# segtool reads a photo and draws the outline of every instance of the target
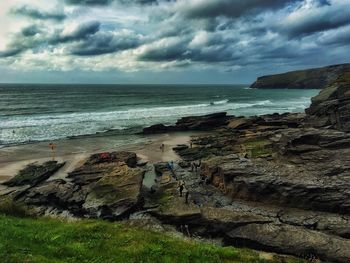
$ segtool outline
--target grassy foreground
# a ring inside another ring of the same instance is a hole
[[[223,248],[212,245],[193,242],[172,237],[159,233],[134,228],[121,223],[112,223],[94,220],[83,220],[75,222],[68,222],[44,218],[38,219],[22,218],[0,215],[0,262],[93,262],[202,262],[282,262],[276,258],[262,259],[257,252],[246,249],[238,249],[230,247]],[[295,263],[303,261],[295,259],[289,259],[283,262]]]

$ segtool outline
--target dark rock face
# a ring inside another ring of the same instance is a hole
[[[224,125],[230,117],[228,117],[226,112],[217,113],[201,116],[196,116],[184,117],[178,120],[176,124],[172,126],[166,126],[162,124],[158,124],[150,126],[151,127],[144,128],[142,134],[152,134],[168,132],[175,131],[187,131],[192,130],[201,131],[210,130]]]
[[[321,93],[312,99],[312,103],[310,107],[305,111],[308,115],[308,123],[315,127],[330,127],[344,131],[350,132],[350,69],[343,74],[331,85],[330,85],[320,92]]]
[[[250,225],[239,227],[231,231],[227,234],[229,238],[233,239],[237,244],[248,245],[251,247],[283,253],[291,253],[295,255],[300,255],[316,254],[324,260],[332,262],[348,262],[350,259],[350,250],[348,249],[350,245],[350,240],[338,238],[315,231],[302,229],[298,227],[288,225],[270,224],[250,224]]]
[[[64,214],[73,216],[95,218],[112,219],[110,220],[121,218],[137,208],[141,200],[141,190],[143,178],[145,171],[140,168],[136,168],[137,160],[136,154],[127,152],[114,152],[110,153],[93,154],[81,167],[70,173],[67,180],[44,180],[34,186],[27,188],[17,188],[13,189],[10,195],[15,201],[23,203],[34,209],[40,214]]]
[[[184,169],[176,168],[176,176],[185,182],[187,188],[190,192],[190,202],[186,205],[184,197],[179,196],[177,182],[170,182],[164,185],[160,185],[156,192],[145,200],[152,209],[148,212],[165,223],[175,225],[181,230],[185,228],[188,235],[211,237],[223,237],[226,244],[231,245],[255,248],[256,249],[294,255],[306,258],[310,254],[329,262],[349,262],[350,258],[348,247],[350,243],[350,217],[346,215],[340,215],[331,213],[292,208],[288,208],[284,205],[277,202],[273,205],[262,202],[264,200],[243,201],[236,198],[228,197],[230,190],[223,187],[222,181],[218,180],[218,173],[223,173],[227,180],[232,180],[232,176],[241,177],[256,177],[265,172],[263,168],[255,166],[250,160],[241,158],[233,154],[224,160],[220,156],[207,162],[221,164],[215,168],[206,166],[202,168],[204,173],[212,173],[211,184],[201,184],[198,180],[198,174]],[[270,194],[267,190],[265,197]],[[221,194],[226,192],[226,197]]]
[[[227,122],[228,118],[226,112],[222,112],[218,113],[215,113],[207,115],[195,117],[185,117],[178,120],[175,126],[178,130],[208,130],[219,127],[223,125]]]
[[[19,174],[3,184],[9,186],[13,187],[14,186],[20,186],[27,185],[34,186],[50,177],[52,175],[64,165],[64,163],[59,163],[55,161],[49,161],[41,165],[31,164],[29,165],[19,172]]]
[[[340,65],[334,65],[326,67],[288,72],[286,73],[266,76],[260,77],[251,86],[251,88],[270,89],[288,88],[291,89],[322,89],[326,87],[330,84],[334,82],[344,71],[350,69],[350,64],[342,64]]]
[[[152,134],[163,133],[168,132],[171,128],[168,126],[163,125],[165,124],[156,124],[154,125],[153,125],[149,127],[144,128],[142,133],[145,134]]]
[[[202,172],[203,176],[207,177],[215,187],[223,186],[225,194],[234,198],[292,207],[322,211],[329,211],[346,214],[350,214],[350,151],[348,143],[350,136],[344,133],[332,130],[304,129],[287,129],[271,136],[273,143],[276,162],[261,158],[254,160],[242,158],[235,154],[213,157],[203,161]]]

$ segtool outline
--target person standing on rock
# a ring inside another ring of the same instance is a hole
[[[185,198],[185,203],[188,204],[189,192],[187,188],[185,187],[184,187],[183,191]]]
[[[185,184],[183,180],[180,180],[178,184],[179,192],[181,198],[183,193],[183,192],[185,185]]]

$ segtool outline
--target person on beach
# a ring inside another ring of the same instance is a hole
[[[193,144],[191,140],[190,145],[191,150],[193,148]]]
[[[49,148],[51,149],[52,155],[52,159],[54,162],[55,156],[55,151],[56,145],[52,143],[49,143]]]
[[[164,152],[165,147],[166,146],[162,143],[160,147],[161,151]]]
[[[178,184],[179,192],[181,198],[182,196],[185,185],[185,182],[182,180],[180,180]]]

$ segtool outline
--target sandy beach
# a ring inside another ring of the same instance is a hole
[[[135,152],[142,160],[151,162],[177,160],[179,156],[171,149],[178,144],[188,144],[191,137],[198,133],[193,133],[184,132],[180,133],[174,133],[155,135],[144,136],[136,138],[134,143],[128,143],[124,145],[114,146],[115,137],[85,137],[65,140],[53,141],[56,146],[54,155],[48,145],[50,142],[41,142],[7,147],[0,149],[0,182],[5,181],[14,176],[27,165],[31,163],[42,163],[53,159],[62,162],[66,162],[65,166],[50,179],[64,178],[70,172],[80,165],[93,153],[109,151],[120,151],[122,150]],[[161,143],[165,145],[164,152],[160,148]]]

